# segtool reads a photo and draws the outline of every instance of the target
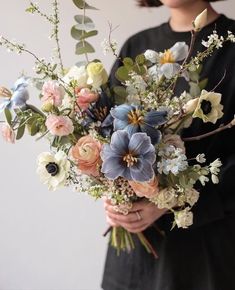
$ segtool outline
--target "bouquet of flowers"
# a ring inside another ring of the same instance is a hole
[[[0,44],[11,50],[32,55],[35,59],[37,77],[31,78],[22,75],[10,90],[4,87],[0,88],[1,97],[0,112],[4,111],[6,120],[2,126],[2,135],[8,141],[13,143],[23,137],[26,128],[31,136],[37,135],[37,139],[46,138],[49,142],[50,152],[43,152],[38,158],[38,166],[37,171],[42,181],[51,190],[70,185],[74,185],[79,192],[85,192],[96,198],[106,197],[113,204],[118,212],[127,214],[134,202],[144,198],[155,204],[160,209],[166,208],[174,217],[173,227],[188,228],[193,222],[192,208],[199,198],[199,192],[193,187],[197,181],[203,185],[211,179],[214,184],[219,182],[218,176],[221,164],[219,158],[207,165],[204,153],[199,154],[193,159],[188,159],[185,152],[184,142],[196,140],[229,128],[235,125],[235,120],[205,135],[182,139],[181,134],[183,128],[189,127],[193,118],[199,118],[206,122],[216,123],[223,115],[223,107],[220,103],[222,94],[204,90],[205,80],[199,82],[199,75],[202,61],[227,41],[235,42],[235,36],[229,31],[226,39],[215,32],[202,42],[206,49],[191,57],[192,48],[197,32],[206,24],[206,11],[202,12],[193,22],[191,47],[180,41],[164,52],[148,50],[139,55],[134,59],[127,57],[121,60],[123,65],[116,70],[116,76],[122,85],[109,88],[108,75],[101,61],[97,60],[89,61],[88,54],[94,52],[94,48],[87,42],[87,38],[97,34],[91,19],[85,15],[86,9],[96,9],[83,0],[73,0],[74,3],[84,14],[75,16],[76,23],[71,30],[72,36],[77,40],[76,53],[85,56],[85,61],[68,69],[63,68],[58,36],[58,2],[53,0],[53,16],[42,13],[39,6],[31,2],[27,12],[37,13],[48,20],[53,25],[52,38],[56,40],[58,63],[53,63],[39,58],[25,46],[1,37]],[[118,250],[134,249],[132,235],[121,227],[114,227],[110,236],[112,245]],[[29,95],[27,88],[28,84],[34,84],[40,91],[41,109],[28,103]],[[175,96],[174,89],[179,78],[184,78],[191,86],[189,92],[185,92],[179,96]],[[116,57],[116,43],[110,39],[103,42],[105,51],[112,51]],[[156,254],[142,232],[137,236],[149,252]]]

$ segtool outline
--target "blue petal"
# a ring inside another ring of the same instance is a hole
[[[24,76],[23,76],[19,78],[18,78],[14,84],[12,90],[15,91],[19,89],[21,87],[23,88],[24,86],[24,88],[28,86],[28,80],[30,79]]]
[[[110,112],[113,117],[118,119],[124,121],[128,122],[128,114],[132,109],[133,111],[133,107],[129,105],[124,104],[119,106],[118,106],[112,109],[111,112]]]
[[[154,126],[158,126],[163,124],[166,123],[167,119],[166,120],[167,115],[167,111],[156,111],[152,110],[145,115],[144,120],[148,125]]]
[[[130,169],[131,176],[133,180],[141,182],[148,181],[153,177],[154,173],[154,171],[152,165],[147,161],[142,158],[140,159],[139,159],[137,163],[133,166]]]
[[[110,113],[104,120],[101,125],[101,127],[108,127],[112,125],[113,123],[113,118]]]
[[[127,131],[129,135],[130,136],[131,136],[135,133],[139,132],[140,130],[140,129],[139,125],[137,125],[129,124],[129,125],[125,127],[125,131]]]
[[[132,180],[130,169],[129,167],[125,167],[125,169],[122,174],[121,176],[128,180]]]
[[[119,130],[115,132],[114,132],[111,138],[110,148],[118,154],[123,155],[127,152],[128,152],[129,137],[127,132],[123,130]]]
[[[120,176],[122,176],[122,175],[125,170],[125,168],[122,163],[120,158],[118,157],[111,157],[107,159],[103,162],[101,170],[101,172],[103,172],[107,178],[111,179],[115,179]]]
[[[141,128],[142,132],[145,132],[151,139],[152,144],[154,144],[154,145],[160,142],[161,138],[161,132],[157,129],[153,127],[146,124],[142,125],[141,124]]]
[[[150,146],[149,151],[142,155],[143,159],[147,160],[150,164],[153,164],[156,160],[156,156],[155,149],[153,145],[151,145],[151,148]]]
[[[11,101],[13,102],[14,106],[20,107],[25,105],[27,100],[29,99],[29,95],[27,90],[23,88],[21,88],[21,89],[14,92],[12,96]]]
[[[129,151],[134,152],[134,154],[138,155],[142,155],[143,154],[147,151],[150,146],[152,146],[150,137],[145,133],[136,133],[131,136],[131,137],[129,145]]]
[[[119,155],[116,151],[114,151],[111,149],[109,144],[105,144],[102,149],[101,153],[100,154],[102,160],[104,161],[109,158],[112,157],[119,157],[123,155]]]
[[[123,121],[118,119],[114,119],[113,126],[114,124],[114,131],[125,129],[126,126],[128,126],[128,122],[127,121]]]

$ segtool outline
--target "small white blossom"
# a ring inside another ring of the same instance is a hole
[[[116,53],[117,48],[117,44],[116,40],[110,40],[110,41],[106,39],[105,39],[101,42],[101,46],[103,50],[103,54],[105,55],[111,52]]]
[[[234,43],[235,42],[235,38],[234,34],[230,31],[228,31],[228,34],[227,39]]]
[[[220,159],[217,158],[217,159],[210,164],[210,168],[209,169],[211,173],[212,174],[213,174],[217,175],[220,171],[219,167],[223,166],[222,165],[222,161],[221,163]]]
[[[187,228],[191,225],[193,224],[193,213],[191,212],[189,207],[188,207],[183,210],[176,212],[175,213],[175,219],[176,225],[180,228]]]
[[[200,163],[202,163],[206,162],[205,155],[203,152],[202,154],[198,154],[196,157],[196,161]]]
[[[211,178],[213,183],[216,184],[220,183],[219,182],[219,179],[217,175],[213,174],[212,174]]]
[[[204,187],[205,185],[205,183],[209,181],[209,178],[203,175],[199,177],[199,180]]]

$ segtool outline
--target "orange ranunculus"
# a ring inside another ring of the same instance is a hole
[[[159,191],[158,184],[158,180],[156,176],[155,176],[150,180],[145,182],[129,181],[129,183],[132,188],[136,194],[136,195],[140,197],[144,197],[149,198],[155,196]]]
[[[102,147],[101,143],[90,136],[84,136],[79,139],[76,145],[72,147],[72,156],[75,160],[77,163],[78,169],[83,173],[88,175],[97,176],[99,175],[99,166],[101,163],[100,152]]]

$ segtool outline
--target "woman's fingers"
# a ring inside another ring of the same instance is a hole
[[[132,212],[127,215],[124,215],[120,213],[114,212],[112,212],[108,210],[106,212],[107,216],[108,216],[112,219],[118,222],[127,223],[125,224],[131,223],[135,223],[143,219],[140,214],[141,213]]]

